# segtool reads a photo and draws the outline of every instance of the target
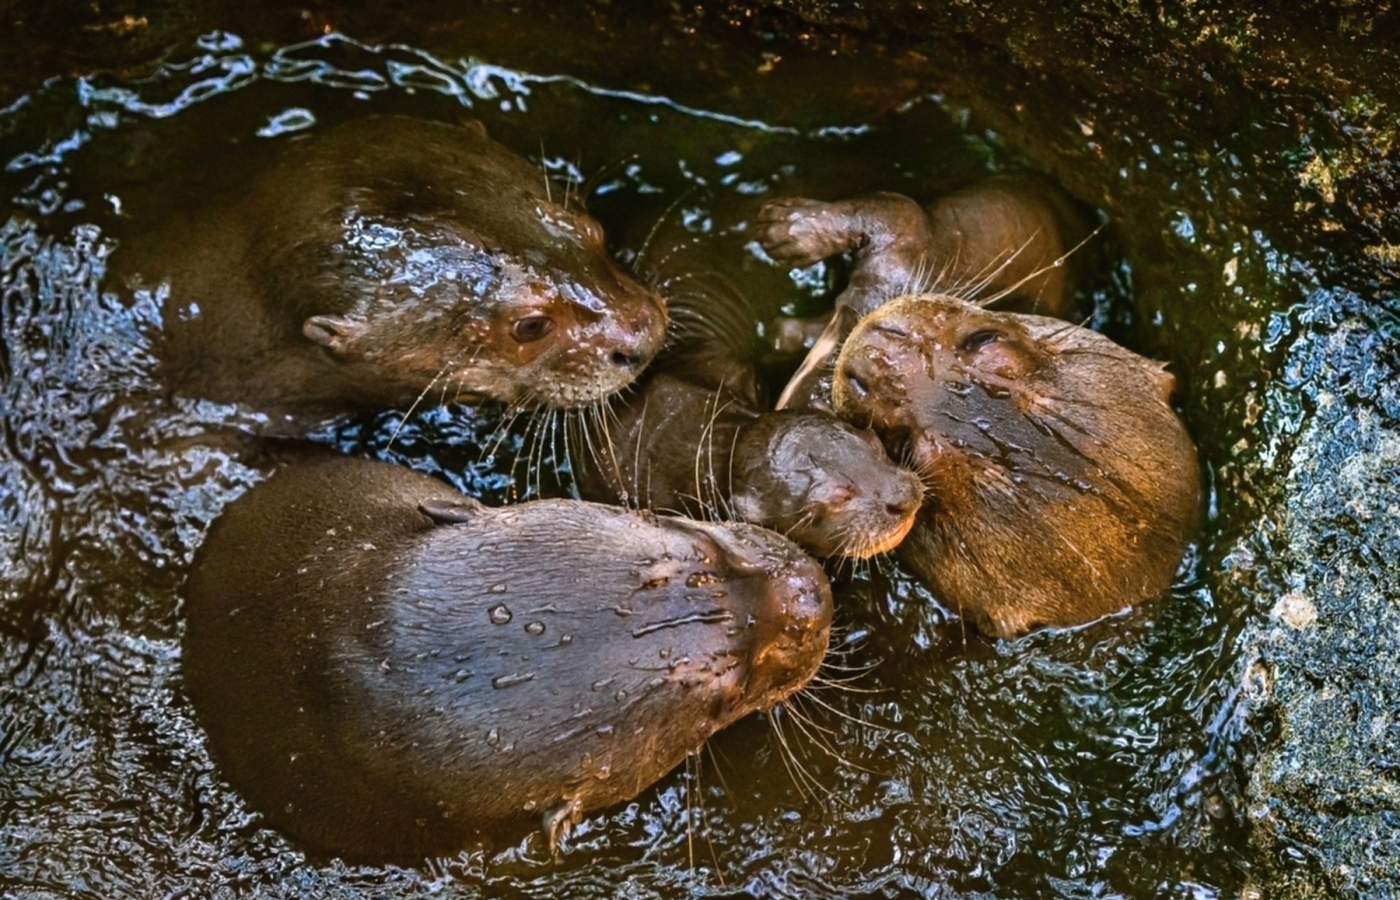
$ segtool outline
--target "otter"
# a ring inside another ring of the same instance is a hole
[[[836,361],[832,397],[837,414],[876,430],[893,457],[908,460],[923,476],[927,493],[915,526],[896,556],[938,595],[988,635],[1011,638],[1038,626],[1067,626],[1087,622],[1167,590],[1198,524],[1202,497],[1195,447],[1169,403],[1175,381],[1162,365],[1130,352],[1094,331],[1044,316],[987,310],[958,298],[927,294],[903,296],[866,315],[847,338]]]
[[[631,382],[662,345],[666,318],[662,301],[619,269],[607,254],[601,229],[594,218],[551,202],[542,172],[486,135],[481,123],[454,125],[402,117],[366,117],[288,142],[277,159],[233,199],[216,201],[190,221],[132,239],[122,257],[129,282],[163,292],[164,326],[158,355],[165,382],[177,393],[291,416],[401,407],[424,400],[495,400],[522,406],[576,407],[587,405]]]
[[[812,343],[809,354],[778,400],[778,408],[829,408],[830,369],[842,341],[860,319],[897,295],[933,290],[1014,310],[1064,318],[1073,314],[1073,301],[1066,288],[1064,235],[1080,228],[1068,200],[1039,180],[1001,178],[979,183],[943,196],[926,208],[904,195],[882,192],[831,203],[801,198],[774,198],[759,210],[757,239],[772,259],[790,267],[810,265],[829,256],[850,252],[854,256],[847,286],[837,298],[835,312]]]
[[[573,474],[581,497],[595,501],[633,503],[654,509],[735,518],[780,531],[817,556],[861,559],[893,549],[912,527],[923,493],[918,477],[890,461],[877,437],[824,411],[768,409],[753,361],[756,349],[755,316],[738,267],[745,228],[742,223],[725,232],[668,237],[646,265],[650,279],[666,299],[675,327],[666,347],[635,389],[611,400],[604,427],[593,427]]]
[[[770,708],[802,687],[816,673],[827,647],[832,609],[829,585],[819,566],[783,537],[752,526],[663,518],[576,500],[544,500],[490,509],[426,475],[382,462],[332,456],[294,463],[230,504],[197,550],[187,587],[187,624],[183,645],[185,687],[221,772],[267,820],[314,851],[369,862],[410,861],[513,840],[542,824],[552,845],[582,815],[634,796],[699,748],[710,735],[750,712]]]

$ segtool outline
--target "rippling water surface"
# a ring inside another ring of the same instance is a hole
[[[1018,168],[993,136],[970,134],[937,97],[912,96],[871,121],[824,120],[816,107],[755,113],[758,74],[706,109],[570,76],[565,42],[557,66],[529,73],[493,63],[487,41],[454,37],[447,47],[370,46],[338,32],[300,46],[250,46],[237,36],[213,31],[144,78],[55,79],[4,111],[0,126],[8,220],[0,231],[0,437],[0,894],[31,897],[360,896],[614,897],[681,896],[1211,897],[1238,880],[1240,843],[1232,814],[1238,699],[1220,684],[1225,631],[1210,588],[1187,569],[1173,595],[1128,618],[1002,644],[972,636],[888,564],[843,573],[838,588],[842,642],[823,686],[789,713],[748,720],[711,741],[706,753],[629,804],[589,818],[556,859],[534,838],[493,858],[472,852],[412,869],[360,867],[309,857],[261,821],[219,777],[181,685],[181,585],[193,552],[224,505],[269,472],[286,448],[257,417],[230,407],[165,396],[155,375],[152,338],[161,329],[159,300],[107,276],[122,254],[121,239],[232,189],[290,135],[372,112],[484,119],[492,135],[538,163],[559,190],[585,191],[622,261],[635,260],[653,223],[669,213],[703,229],[714,203],[786,190],[838,195],[886,187],[925,197],[988,172]],[[506,421],[498,409],[450,407],[322,425],[313,439],[432,471],[492,503],[569,489],[562,448],[526,421]],[[1104,245],[1087,282],[1099,326],[1114,327],[1132,279]],[[831,276],[819,269],[766,283],[762,300],[769,312],[813,309]]]

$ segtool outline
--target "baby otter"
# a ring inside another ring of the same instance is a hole
[[[767,410],[752,360],[756,343],[754,314],[733,265],[740,253],[733,235],[683,235],[658,252],[652,273],[669,306],[675,325],[671,342],[635,390],[611,402],[605,428],[595,428],[586,444],[597,449],[575,464],[575,478],[582,498],[610,502],[630,502],[654,509],[701,515],[717,513],[777,530],[818,556],[866,557],[893,549],[912,527],[923,493],[917,476],[891,462],[876,436],[821,410]]]
[[[452,125],[401,117],[366,117],[287,143],[279,158],[237,197],[161,233],[138,238],[123,256],[136,279],[166,292],[161,364],[167,383],[178,393],[290,414],[401,407],[420,401],[493,399],[522,406],[581,407],[631,382],[663,344],[666,317],[661,299],[622,272],[609,258],[596,220],[550,201],[542,172],[488,137],[480,124]]]
[[[876,430],[893,457],[909,461],[922,475],[927,493],[916,525],[897,556],[935,592],[990,636],[1013,637],[1037,626],[1066,626],[1085,622],[1161,593],[1169,585],[1200,518],[1201,489],[1195,447],[1168,402],[1175,382],[1162,365],[1134,354],[1096,332],[1045,316],[991,311],[952,297],[929,294],[904,296],[868,314],[846,339],[836,363],[832,397],[838,414]]]
[[[948,194],[924,209],[904,195],[884,192],[831,203],[799,198],[777,198],[765,204],[758,215],[758,240],[772,259],[789,266],[805,266],[843,252],[855,256],[847,287],[837,298],[835,312],[814,342],[803,364],[778,401],[778,407],[828,408],[831,365],[842,341],[858,320],[897,295],[935,289],[971,300],[996,301],[999,307],[1065,318],[1072,312],[1064,266],[1055,264],[1065,256],[1064,231],[1074,225],[1068,201],[1037,180],[994,179]]]

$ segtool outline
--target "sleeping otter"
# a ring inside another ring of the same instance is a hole
[[[758,239],[770,257],[787,266],[805,266],[842,252],[854,254],[847,288],[837,297],[835,312],[817,337],[801,367],[778,400],[779,408],[828,408],[831,365],[843,339],[860,319],[897,295],[932,290],[1017,311],[1067,318],[1072,312],[1072,300],[1066,289],[1064,234],[1078,229],[1068,201],[1041,181],[1026,179],[993,179],[944,195],[925,209],[904,195],[885,192],[829,203],[799,198],[778,198],[767,202],[758,215]]]
[[[584,814],[634,796],[699,748],[710,735],[752,711],[770,708],[808,682],[825,655],[832,611],[830,589],[819,566],[783,537],[748,525],[691,522],[573,500],[548,500],[490,509],[422,473],[380,462],[336,457],[291,465],[229,505],[196,554],[187,590],[188,622],[183,645],[184,683],[221,772],[267,820],[318,851],[370,861],[410,861],[458,852],[478,842],[499,847],[542,825],[552,843]]]
[[[922,497],[918,477],[890,461],[876,436],[821,410],[768,410],[754,367],[755,320],[739,268],[743,228],[736,225],[734,233],[665,235],[648,268],[670,309],[675,328],[667,347],[635,389],[611,401],[605,427],[595,427],[584,445],[595,448],[575,463],[576,483],[584,499],[627,502],[654,509],[736,518],[780,531],[817,556],[866,557],[893,549],[911,528]]]
[[[1096,332],[1044,316],[992,311],[953,297],[928,294],[903,296],[866,316],[847,338],[836,363],[832,397],[837,413],[878,432],[893,457],[909,461],[923,477],[927,493],[915,527],[898,552],[899,559],[980,629],[993,636],[1012,637],[1038,625],[1065,626],[1085,622],[1158,594],[1167,589],[1198,524],[1201,494],[1195,447],[1169,404],[1175,379],[1159,364],[1124,349]]]

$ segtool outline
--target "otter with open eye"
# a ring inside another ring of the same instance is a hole
[[[1096,332],[1051,318],[990,310],[947,296],[909,294],[867,315],[847,338],[835,365],[832,398],[839,415],[874,429],[894,458],[905,460],[920,472],[927,490],[918,521],[897,555],[932,591],[989,635],[1011,638],[1037,626],[1066,626],[1086,622],[1167,590],[1198,524],[1202,498],[1195,446],[1169,403],[1175,379],[1157,363],[1132,353]]]
[[[368,117],[289,141],[275,162],[229,202],[220,201],[177,227],[134,238],[119,256],[133,279],[164,292],[165,329],[159,349],[164,380],[178,394],[247,405],[275,414],[330,414],[446,400],[496,400],[521,406],[578,407],[590,404],[631,382],[663,344],[666,316],[662,300],[620,270],[608,256],[600,227],[590,216],[551,202],[541,170],[487,137],[479,124],[453,125],[400,117]]]

